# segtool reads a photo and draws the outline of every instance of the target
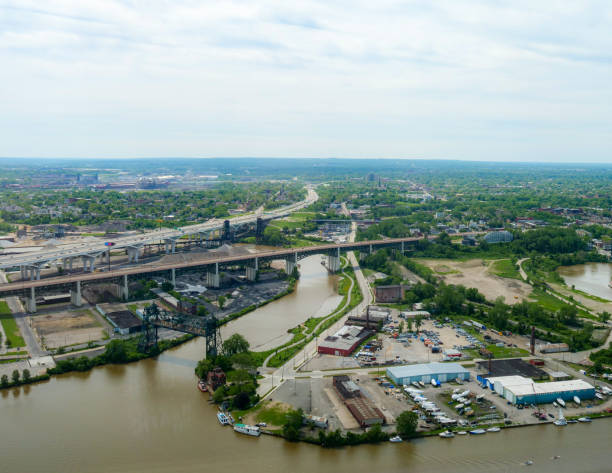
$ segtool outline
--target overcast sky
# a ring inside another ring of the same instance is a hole
[[[190,156],[384,157],[535,161],[612,162],[612,1],[571,1],[546,0],[310,1],[265,0],[229,1],[0,0],[0,156],[83,157]]]

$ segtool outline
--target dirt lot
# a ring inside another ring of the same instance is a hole
[[[78,310],[76,311],[64,311],[32,317],[32,326],[37,331],[38,335],[48,348],[57,348],[61,346],[67,346],[102,339],[104,336],[104,329],[92,313],[88,310]]]
[[[492,301],[501,296],[504,298],[506,303],[514,303],[528,297],[532,290],[531,286],[523,282],[513,279],[503,278],[494,275],[489,272],[489,267],[492,262],[479,259],[464,261],[429,259],[420,259],[419,262],[429,267],[433,270],[448,284],[459,284],[469,287],[475,287],[488,299]]]

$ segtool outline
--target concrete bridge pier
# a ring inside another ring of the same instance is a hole
[[[139,249],[141,248],[134,246],[128,246],[130,247],[126,247],[126,251],[128,258],[128,263],[133,263],[131,262],[137,263],[139,259]]]
[[[206,280],[207,286],[215,288],[220,288],[219,264],[215,262],[214,271],[215,272],[208,271],[207,274]]]
[[[26,304],[26,308],[29,313],[35,313],[37,310],[36,303],[35,288],[31,286],[30,293],[30,298],[27,299]]]
[[[124,300],[127,301],[129,298],[128,277],[127,274],[126,276],[125,274],[123,277],[123,286],[122,295]]]
[[[341,267],[340,252],[340,248],[331,251],[329,255],[328,256],[328,270],[333,273],[335,273],[339,271]]]
[[[71,292],[71,304],[77,307],[81,307],[83,305],[82,301],[81,288],[81,282],[77,281],[75,286],[75,290]]]
[[[168,254],[170,253],[174,254],[176,249],[176,240],[172,239],[165,239],[164,242],[165,253]]]
[[[95,266],[95,257],[93,256],[82,256],[83,267],[83,271],[86,272],[94,272]]]
[[[296,267],[297,269],[298,259],[297,252],[293,254],[295,255],[290,256],[285,259],[285,270],[287,275],[291,275],[293,272]]]
[[[176,270],[177,269],[173,268],[171,270],[171,281],[173,288],[173,290],[176,286]]]
[[[25,271],[25,279],[29,278],[31,281],[36,280],[40,280],[40,266],[26,266]]]
[[[257,278],[258,266],[258,258],[256,257],[253,261],[252,266],[249,266],[249,262],[247,262],[246,271],[246,276],[247,280],[254,282]]]

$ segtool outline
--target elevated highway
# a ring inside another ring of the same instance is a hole
[[[174,253],[176,241],[186,236],[195,235],[205,239],[215,232],[222,232],[237,227],[256,224],[260,221],[267,221],[272,219],[285,217],[291,213],[304,208],[315,202],[319,197],[312,187],[308,186],[306,199],[300,202],[268,212],[264,212],[260,209],[253,213],[225,220],[219,219],[212,219],[202,223],[174,229],[162,229],[131,236],[115,238],[110,241],[110,246],[103,241],[91,242],[85,242],[63,245],[59,248],[35,251],[26,253],[0,256],[0,269],[20,267],[22,272],[22,278],[40,279],[40,268],[47,264],[62,261],[64,268],[68,267],[72,268],[72,260],[79,257],[83,259],[83,269],[93,272],[96,258],[105,255],[110,256],[110,250],[126,249],[130,261],[138,262],[139,251],[144,245],[163,242],[167,253]]]
[[[45,278],[40,280],[28,280],[0,285],[0,298],[12,295],[22,295],[30,298],[28,307],[30,312],[35,312],[35,289],[73,287],[73,304],[80,305],[81,283],[91,283],[110,282],[120,280],[123,286],[123,298],[128,299],[128,278],[136,276],[162,274],[174,283],[177,270],[202,269],[206,274],[206,285],[210,287],[219,287],[219,266],[245,266],[247,279],[255,281],[259,262],[284,259],[286,264],[285,270],[289,275],[296,267],[300,259],[315,254],[327,255],[327,267],[332,273],[340,270],[340,253],[359,249],[363,253],[370,253],[381,248],[394,248],[402,252],[410,250],[418,241],[426,238],[433,239],[437,237],[410,237],[367,241],[338,243],[296,248],[285,248],[240,255],[226,256],[211,255],[210,258],[194,259],[172,262],[159,261],[127,267],[105,272],[82,273]],[[475,235],[477,233],[464,233],[457,236]]]

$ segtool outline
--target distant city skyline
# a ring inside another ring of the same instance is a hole
[[[214,2],[176,1],[171,3],[152,1],[143,6],[114,0],[41,2],[8,0],[0,3],[0,62],[3,66],[0,93],[0,156],[51,158],[244,157],[439,159],[481,161],[612,163],[612,5],[604,1],[590,0],[573,4],[549,0],[501,2],[478,0],[425,2],[306,1],[295,4],[273,0]]]

